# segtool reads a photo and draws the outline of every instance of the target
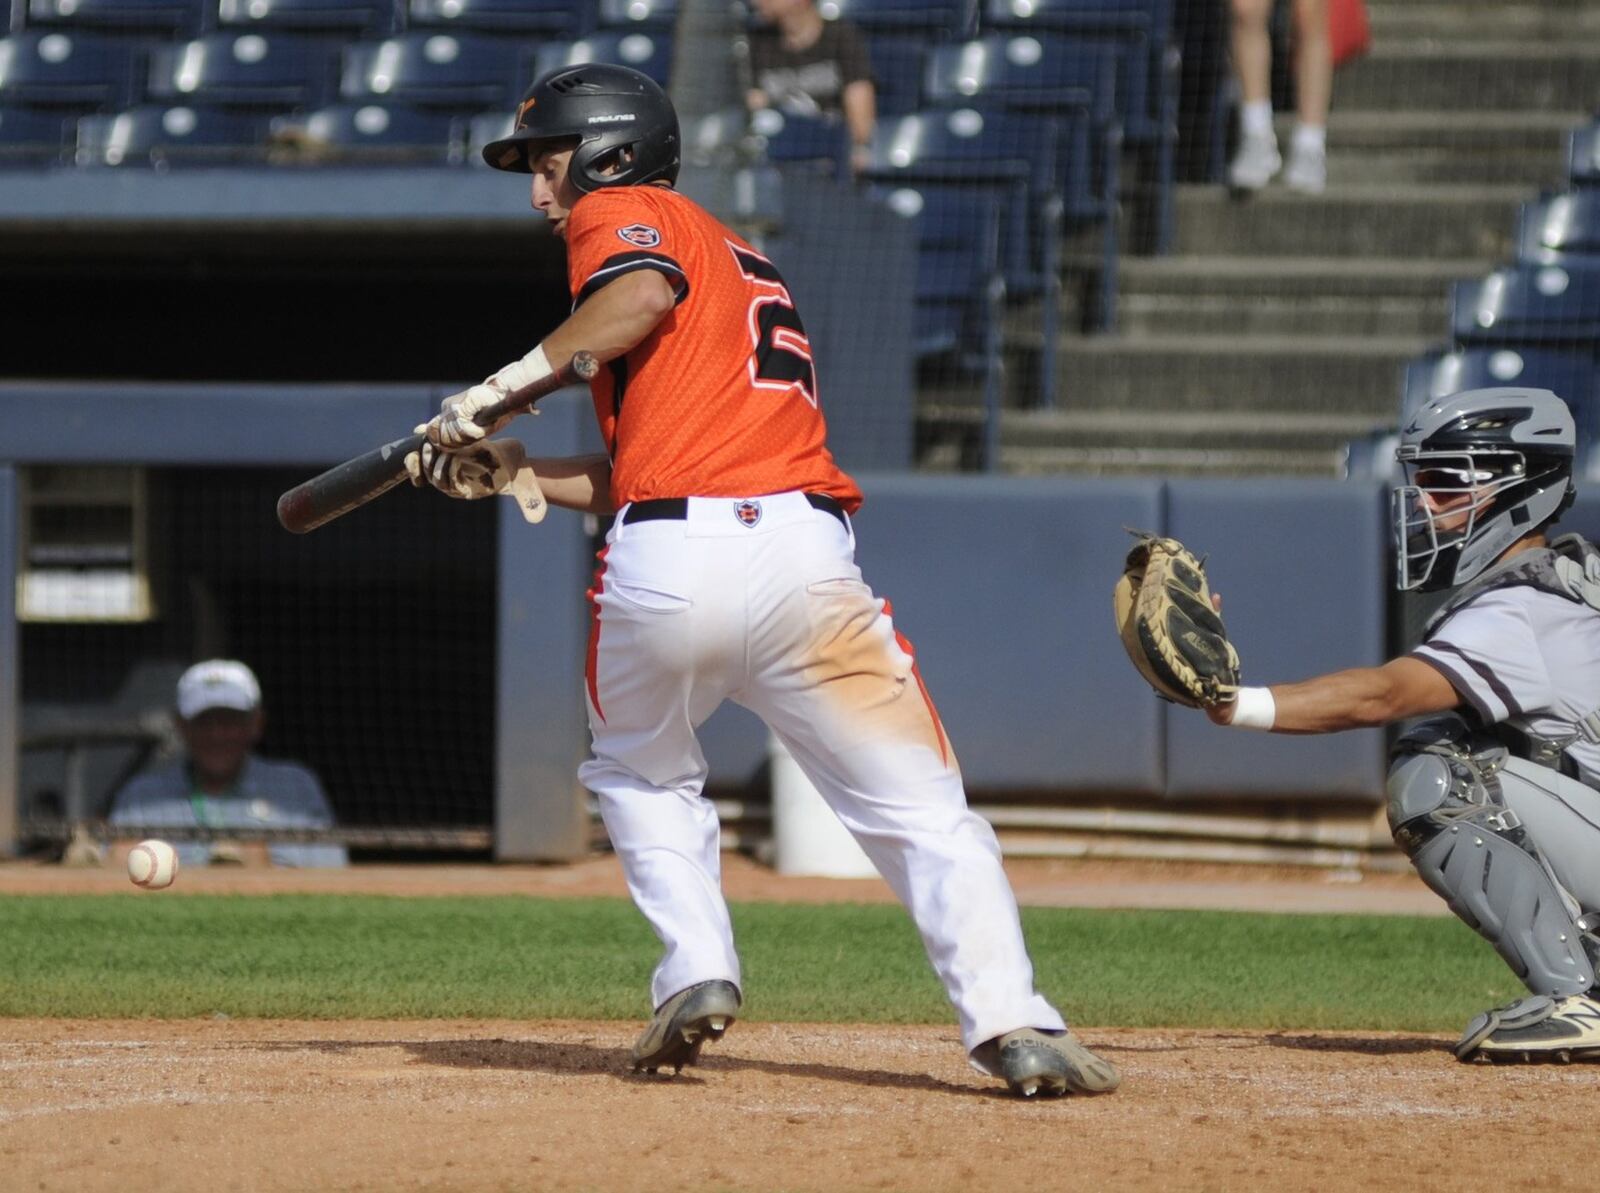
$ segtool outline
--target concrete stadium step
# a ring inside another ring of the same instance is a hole
[[[1311,198],[1275,186],[1241,200],[1222,187],[1180,187],[1176,202],[1176,250],[1220,255],[1502,259],[1509,255],[1516,214],[1521,203],[1534,196],[1526,185],[1447,186],[1394,184],[1366,186],[1342,183],[1336,177],[1325,194]]]
[[[1173,256],[1165,258],[1127,258],[1122,269],[1119,332],[1126,338],[1165,334],[1280,335],[1403,335],[1446,337],[1449,287],[1454,280],[1483,276],[1492,266],[1490,259],[1420,259]],[[1028,303],[1007,314],[1007,337],[1013,338],[1038,319],[1037,306]],[[1079,320],[1076,289],[1068,295],[1066,320],[1071,327]]]
[[[1334,110],[1394,110],[1422,108],[1468,110],[1586,110],[1600,93],[1600,43],[1592,38],[1556,39],[1524,42],[1496,40],[1492,15],[1478,19],[1466,38],[1439,40],[1425,37],[1376,43],[1369,54],[1341,68],[1333,85]]]
[[[1368,8],[1373,44],[1383,45],[1406,39],[1429,38],[1445,41],[1481,31],[1490,20],[1495,38],[1505,41],[1526,40],[1600,39],[1600,7],[1588,2],[1498,3],[1494,0],[1456,1],[1447,3],[1373,3]]]
[[[1355,415],[1386,421],[1392,419],[1399,402],[1404,363],[1427,349],[1437,336],[1234,336],[1192,335],[1065,337],[1061,340],[1055,408],[1062,410],[1124,409],[1165,417],[1168,412],[1212,412],[1228,410],[1296,414],[1305,413]],[[1008,348],[1037,354],[1038,335],[1020,331]],[[1032,400],[1037,395],[1013,394],[1011,405],[1053,405]]]
[[[1565,179],[1566,133],[1591,119],[1583,112],[1472,112],[1415,110],[1384,112],[1334,110],[1330,115],[1328,134],[1331,178],[1334,182],[1365,185],[1405,183],[1518,184],[1532,189],[1559,186]],[[1287,146],[1293,123],[1291,116],[1280,116],[1277,129],[1280,143]]]

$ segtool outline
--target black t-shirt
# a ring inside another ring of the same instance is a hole
[[[839,116],[842,112],[842,95],[846,86],[856,81],[873,81],[865,41],[851,23],[843,19],[825,22],[817,41],[802,51],[785,48],[780,31],[773,25],[756,29],[750,35],[750,59],[754,86],[766,94],[771,105],[781,111],[798,115]]]

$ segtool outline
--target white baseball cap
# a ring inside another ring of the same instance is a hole
[[[210,709],[221,708],[250,712],[259,706],[261,698],[259,683],[250,668],[237,660],[214,659],[195,664],[183,673],[177,685],[177,711],[186,721]]]

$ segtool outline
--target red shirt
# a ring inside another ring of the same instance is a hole
[[[665,187],[649,185],[603,189],[583,196],[573,206],[567,225],[568,267],[575,308],[610,281],[637,269],[656,269],[672,282],[679,303],[641,343],[603,368],[591,386],[597,418],[612,460],[611,495],[614,506],[654,498],[696,496],[746,497],[791,490],[828,494],[853,513],[863,500],[853,480],[836,465],[826,445],[809,342],[783,280],[771,262],[692,201]]]

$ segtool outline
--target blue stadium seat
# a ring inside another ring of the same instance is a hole
[[[1576,188],[1600,187],[1600,120],[1587,126],[1573,130],[1568,137],[1567,171],[1569,183]]]
[[[525,80],[525,47],[519,39],[467,34],[413,32],[378,42],[358,43],[347,50],[340,91],[342,98],[356,100],[374,99],[426,106],[441,106],[470,111],[499,103],[509,107]]]
[[[29,27],[68,26],[82,29],[93,28],[191,34],[198,32],[202,22],[202,0],[28,0],[25,18]]]
[[[1593,425],[1593,408],[1600,399],[1600,368],[1592,354],[1552,349],[1480,347],[1450,351],[1433,351],[1413,359],[1406,365],[1402,418],[1429,399],[1473,389],[1512,385],[1549,389],[1565,400],[1583,425]]]
[[[1600,345],[1600,269],[1551,265],[1518,265],[1499,268],[1480,280],[1456,282],[1452,290],[1451,328],[1454,339],[1461,346],[1575,345],[1593,354]]]
[[[450,112],[394,105],[344,103],[325,106],[301,118],[278,118],[272,123],[276,137],[288,139],[304,138],[307,156],[333,162],[441,164],[460,160],[460,120]]]
[[[1533,348],[1482,347],[1451,351],[1435,351],[1416,358],[1407,364],[1401,414],[1402,425],[1414,409],[1431,399],[1472,389],[1514,385],[1547,389],[1563,399],[1572,410],[1577,433],[1579,459],[1585,458],[1595,441],[1597,407],[1600,403],[1600,367],[1592,353]]]
[[[775,108],[764,108],[752,114],[749,121],[750,131],[760,138],[769,161],[780,163],[808,163],[816,165],[829,175],[840,178],[849,177],[849,140],[847,128],[843,121],[781,112]]]
[[[645,29],[670,33],[674,29],[677,13],[677,0],[599,0],[598,15],[598,26],[603,29]]]
[[[1114,328],[1120,265],[1118,196],[1120,187],[1121,126],[1116,111],[1117,50],[1109,45],[1050,37],[990,35],[973,41],[935,47],[928,63],[926,92],[939,105],[1052,114],[1061,130],[1056,155],[1064,220],[1070,223],[1099,226],[1101,266],[1095,288],[1090,324],[1101,331]]]
[[[71,114],[46,109],[26,108],[0,108],[0,165],[41,165],[63,160],[69,143],[69,133],[73,126]]]
[[[126,104],[131,97],[132,79],[140,48],[126,40],[60,31],[24,31],[0,41],[0,105],[13,106],[34,104],[71,106],[85,109]]]
[[[985,28],[1016,33],[1061,34],[1109,43],[1118,49],[1118,109],[1126,145],[1138,149],[1147,164],[1153,200],[1153,246],[1159,254],[1170,250],[1174,225],[1174,158],[1176,150],[1181,54],[1173,38],[1173,0],[987,0],[984,15]]]
[[[467,118],[465,156],[468,166],[490,168],[481,155],[483,147],[491,142],[502,139],[513,131],[515,117],[509,107],[502,107],[478,113]]]
[[[969,37],[976,31],[977,0],[818,0],[817,9],[825,19],[847,18],[868,34],[915,32],[935,40]]]
[[[940,106],[1000,106],[1017,110],[1052,111],[1080,110],[1088,113],[1098,124],[1109,125],[1118,121],[1116,52],[1109,47],[1052,36],[990,34],[972,41],[933,47],[928,63],[924,90],[929,101]]]
[[[1005,289],[999,261],[1000,210],[992,195],[910,187],[897,187],[876,192],[892,212],[916,223],[917,260],[913,344],[919,358],[945,358],[981,382],[989,435],[985,435],[989,453],[994,450],[1001,400],[1001,322]]]
[[[160,46],[153,52],[147,91],[151,99],[205,105],[240,105],[285,107],[310,106],[324,101],[329,92],[339,44],[291,34],[214,33],[191,41]]]
[[[189,164],[215,164],[248,160],[264,161],[266,124],[265,116],[228,110],[159,105],[141,105],[115,113],[87,116],[78,122],[75,161],[82,166],[163,166]]]
[[[644,73],[663,86],[668,84],[672,60],[672,43],[670,35],[612,30],[594,34],[575,41],[542,45],[536,50],[533,76],[537,77],[564,66],[598,62],[624,65]]]
[[[1517,262],[1524,264],[1570,264],[1600,267],[1600,189],[1551,195],[1521,206],[1516,236]]]
[[[488,32],[518,32],[568,38],[587,32],[591,25],[593,0],[409,0],[409,23],[411,28],[447,27]]]
[[[380,35],[395,30],[398,12],[395,0],[217,0],[217,22],[222,27],[253,27],[286,30],[338,30],[350,34]]]
[[[868,41],[868,52],[875,83],[877,112],[880,117],[902,115],[916,110],[922,106],[922,92],[927,63],[928,42],[925,38],[916,36],[873,35]]]

